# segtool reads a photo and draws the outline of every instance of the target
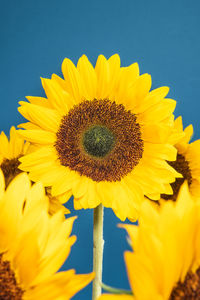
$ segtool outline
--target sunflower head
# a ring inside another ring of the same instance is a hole
[[[55,146],[59,156],[60,161],[62,165],[68,167],[72,170],[77,171],[80,175],[84,175],[97,182],[104,181],[119,181],[137,165],[143,153],[143,144],[139,124],[136,123],[136,116],[129,111],[126,111],[123,105],[119,105],[106,99],[102,100],[95,99],[92,101],[84,101],[71,109],[67,115],[63,117],[57,136],[57,140]],[[73,143],[71,141],[73,135]],[[112,171],[115,167],[115,172]]]
[[[129,252],[125,253],[125,257],[131,286],[136,299],[163,299],[169,300],[188,299],[198,299],[200,290],[200,262],[199,258],[200,252],[199,244],[200,236],[200,231],[198,230],[200,223],[200,202],[192,200],[186,181],[182,186],[176,203],[169,201],[164,203],[159,211],[148,202],[144,203],[141,210],[141,217],[139,227],[131,226],[125,226],[130,236],[132,244],[135,253]],[[149,289],[143,289],[144,285]]]
[[[25,141],[18,133],[14,126],[10,128],[10,138],[7,137],[4,132],[1,132],[0,137],[0,168],[4,175],[6,188],[12,180],[19,174],[23,171],[19,167],[20,163],[19,159],[25,155],[34,151],[36,147],[34,145],[30,145],[30,143]],[[60,210],[63,212],[63,218],[65,213],[67,214],[71,212],[62,205],[63,202],[60,197],[53,197],[51,194],[51,189],[46,187],[46,194],[49,200],[49,212],[51,215]]]
[[[148,300],[179,300],[190,299],[194,300],[199,299],[200,295],[200,200],[194,201],[189,192],[187,182],[185,182],[181,188],[176,202],[170,200],[163,203],[159,210],[147,200],[142,203],[140,214],[139,226],[131,225],[123,225],[129,234],[130,244],[135,252],[125,251],[125,260],[129,281],[133,295],[103,295],[98,300]]]
[[[176,178],[175,182],[171,183],[171,186],[173,191],[172,195],[168,195],[164,194],[161,195],[162,199],[167,200],[171,200],[176,201],[180,188],[184,181],[187,180],[190,192],[194,197],[200,197],[200,160],[199,156],[200,146],[200,140],[195,141],[191,143],[190,142],[191,137],[193,133],[193,128],[191,124],[183,130],[182,120],[181,116],[175,120],[174,126],[174,130],[170,138],[172,141],[177,135],[177,133],[180,133],[179,136],[181,137],[181,133],[185,134],[177,141],[176,140],[175,146],[177,150],[177,155],[176,160],[168,163],[178,172],[182,175],[182,178]]]
[[[84,54],[78,61],[77,67],[68,59],[64,60],[62,65],[63,79],[54,74],[51,79],[41,79],[47,98],[28,97],[29,103],[21,101],[19,111],[30,122],[20,125],[26,130],[20,130],[20,134],[28,140],[33,145],[37,145],[37,151],[20,159],[20,169],[28,171],[33,181],[41,180],[45,186],[51,186],[53,196],[63,195],[74,195],[74,203],[75,209],[86,208],[93,208],[101,203],[107,207],[111,207],[119,218],[123,220],[127,217],[135,218],[145,195],[158,200],[161,193],[171,194],[170,183],[180,176],[166,161],[175,160],[176,150],[173,145],[168,139],[173,129],[174,118],[173,113],[176,104],[174,100],[165,98],[169,89],[164,87],[151,91],[151,78],[149,74],[140,75],[137,62],[127,67],[120,67],[120,59],[118,55],[114,55],[107,60],[103,55],[99,56],[94,68]]]
[[[29,148],[29,143],[24,141],[24,140],[17,132],[14,126],[10,128],[10,139],[8,139],[4,132],[1,132],[0,137],[0,167],[4,174],[5,177],[6,187],[14,177],[22,171],[17,167],[20,165],[19,158],[27,153]]]
[[[70,270],[65,272],[56,273],[70,253],[71,247],[76,240],[76,236],[70,236],[72,229],[74,218],[64,220],[61,212],[57,212],[51,218],[48,213],[48,201],[41,183],[32,184],[25,173],[20,174],[13,179],[5,191],[5,181],[2,171],[0,171],[0,299],[14,299],[18,300],[27,299],[62,299],[60,298],[70,299],[77,292],[92,280],[94,274],[80,275],[76,275],[74,270]],[[51,295],[53,289],[53,297]]]

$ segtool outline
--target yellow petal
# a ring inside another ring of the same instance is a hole
[[[54,144],[56,140],[56,135],[54,133],[42,130],[18,130],[19,134],[25,138],[27,140],[33,143],[45,145],[52,144]]]
[[[5,186],[5,182],[3,173],[1,169],[0,170],[0,199],[1,199],[4,193]]]
[[[22,123],[17,126],[19,128],[21,128],[29,130],[38,130],[42,129],[38,126],[30,122],[25,122],[27,123]]]
[[[173,146],[169,144],[160,144],[144,143],[145,152],[148,153],[148,156],[155,157],[166,160],[170,161],[174,161],[176,160],[177,152],[176,148]]]
[[[61,89],[58,83],[54,80],[46,79],[43,78],[41,79],[43,87],[48,98],[48,100],[51,104],[52,108],[56,109],[57,111],[61,116],[67,114],[70,108],[73,106],[74,102],[72,97],[68,94],[66,90]]]
[[[127,95],[128,90],[133,87],[139,77],[139,67],[137,63],[135,63],[127,67],[124,67],[120,68],[119,76],[116,88],[116,100],[119,104],[119,102],[123,103],[124,101],[124,96]]]
[[[25,110],[28,111],[28,115],[30,116],[32,122],[39,126],[43,129],[48,131],[57,132],[58,129],[61,121],[61,117],[60,116],[56,111],[56,110],[51,109],[42,107],[42,106],[31,104],[29,104],[25,106],[19,108],[20,113],[23,115],[23,111]]]
[[[51,161],[53,161],[57,160],[56,152],[55,152],[54,148],[48,146],[44,146],[18,159],[22,164],[20,166],[22,170],[26,169],[28,167],[40,164]]]
[[[37,241],[37,236],[36,234],[33,230],[26,233],[20,241],[20,244],[18,249],[15,254],[15,256],[13,260],[13,265],[18,275],[19,279],[20,282],[23,283],[23,287],[26,288],[30,285],[37,274],[38,270],[40,255],[39,249]],[[27,268],[28,265],[31,269],[31,273],[29,268]]]
[[[10,140],[9,147],[10,157],[12,158],[16,158],[21,155],[22,155],[23,151],[24,143],[24,141],[21,136],[20,137],[14,126],[12,126],[10,130]]]
[[[108,62],[104,56],[103,55],[99,55],[99,56],[96,63],[95,70],[97,77],[97,98],[99,99],[103,99],[108,97],[109,87],[109,67]]]
[[[169,88],[165,86],[153,90],[149,92],[143,100],[139,103],[137,105],[134,109],[135,113],[139,114],[144,112],[152,106],[158,104],[161,100],[165,98],[169,91]]]
[[[109,95],[111,95],[111,97],[109,99],[113,100],[113,97],[115,101],[115,95],[118,81],[120,73],[120,58],[118,54],[116,54],[112,56],[108,59],[109,73],[109,80],[110,78],[109,85]]]
[[[139,76],[135,83],[128,89],[126,98],[126,107],[132,111],[134,113],[136,112],[135,109],[143,100],[148,94],[151,87],[151,76],[148,74],[144,74],[140,76]]]
[[[32,104],[38,105],[43,107],[52,108],[51,104],[48,100],[48,99],[42,97],[38,97],[28,96],[26,97],[28,101]],[[19,104],[21,105],[25,105],[26,102],[24,102],[20,101]]]
[[[31,170],[29,174],[30,179],[36,182],[38,181],[38,180],[42,182],[44,186],[50,186],[54,184],[55,182],[61,178],[62,178],[63,174],[65,174],[65,171],[61,168],[50,161],[50,162],[44,164],[36,165],[35,167],[31,167]]]
[[[9,152],[9,144],[8,139],[4,132],[1,132],[0,137],[0,146],[1,144],[0,150],[0,154],[5,158],[6,158],[10,159],[11,157],[10,153]]]
[[[91,274],[79,275],[74,274],[74,270],[68,270],[70,271],[60,272],[56,274],[55,274],[48,279],[43,282],[39,284],[33,289],[27,290],[23,296],[25,300],[33,300],[38,299],[49,300],[53,300],[57,299],[62,300],[71,299],[74,295],[88,284],[94,278],[94,274],[92,272]]]
[[[87,100],[92,100],[96,98],[97,80],[96,74],[94,69],[92,65],[89,61],[87,57],[84,54],[79,60],[77,66],[77,70],[78,70],[84,84],[87,96]]]
[[[80,75],[78,71],[72,62],[72,61],[67,58],[65,58],[62,64],[62,71],[66,82],[66,86],[67,90],[69,93],[74,99],[76,103],[79,103],[83,98],[83,89]]]
[[[118,218],[119,218],[123,221],[128,217],[132,218],[133,219],[137,218],[137,202],[134,202],[133,197],[133,195],[126,185],[126,184],[119,182],[121,183],[112,183],[102,182],[102,185],[99,185],[99,191],[102,203],[105,207],[111,207],[114,211]]]
[[[70,170],[67,166],[64,171],[63,169],[63,173],[62,177],[58,178],[58,180],[53,184],[52,189],[52,195],[54,196],[58,196],[56,195],[62,194],[66,192],[67,192],[72,189],[72,184],[76,181],[79,176],[80,175],[75,175],[77,174],[73,171],[70,171]]]
[[[60,86],[60,88],[61,86],[63,90],[66,90],[67,86],[66,88],[66,84],[65,80],[62,79],[62,78],[55,74],[52,74],[51,79],[57,82]]]
[[[171,99],[164,99],[163,101],[156,105],[152,106],[143,113],[139,114],[138,117],[138,121],[141,123],[156,123],[161,121],[165,119],[172,114],[176,106],[176,101]]]
[[[163,125],[161,124],[146,124],[141,126],[142,138],[145,142],[154,143],[154,144],[163,143],[167,143],[167,140],[171,131],[171,128]]]
[[[45,195],[45,191],[43,186],[41,183],[37,182],[38,183],[33,184],[27,196],[26,203],[24,210],[24,215],[28,214],[30,211],[30,213],[36,208],[34,207],[38,208],[38,211],[48,211],[48,199]]]

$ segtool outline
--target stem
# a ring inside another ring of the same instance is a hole
[[[103,249],[104,245],[103,234],[103,206],[101,203],[98,207],[94,208],[94,213],[93,234],[93,271],[94,271],[96,275],[94,280],[93,283],[92,300],[97,300],[97,299],[101,294],[102,271],[103,257]]]
[[[110,293],[115,294],[120,294],[133,295],[132,291],[120,289],[115,288],[110,286],[103,283],[102,284],[102,288]]]

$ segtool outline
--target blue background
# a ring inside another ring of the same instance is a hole
[[[184,126],[194,123],[195,139],[199,138],[200,78],[200,33],[200,20],[199,16],[200,4],[199,0],[190,1],[186,0],[151,1],[117,0],[85,1],[77,0],[65,1],[37,0],[31,1],[23,0],[1,0],[0,25],[0,39],[1,43],[0,54],[0,99],[1,103],[0,118],[0,129],[8,133],[10,126],[18,124],[24,120],[17,111],[18,101],[24,100],[26,95],[44,96],[39,77],[49,78],[53,72],[61,75],[61,63],[66,56],[76,63],[78,59],[84,52],[94,65],[98,55],[103,54],[108,57],[115,53],[120,53],[122,65],[126,66],[136,61],[140,64],[141,73],[151,73],[154,88],[164,85],[170,86],[170,97],[177,100],[176,116],[184,115]],[[125,231],[116,227],[119,221],[110,209],[105,209],[105,245],[103,281],[108,284],[123,288],[129,288],[123,260],[123,251],[128,248],[125,237]],[[78,240],[72,249],[70,257],[63,268],[75,268],[79,274],[92,271],[92,210],[74,212],[78,217],[73,232],[77,235]],[[74,299],[91,299],[91,285],[77,295]],[[69,205],[72,209],[72,200]]]

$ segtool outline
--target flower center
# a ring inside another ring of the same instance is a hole
[[[5,178],[5,182],[6,186],[7,187],[12,179],[18,174],[22,172],[18,167],[20,163],[17,157],[12,159],[4,159],[0,166],[0,167],[3,172]]]
[[[91,155],[97,157],[103,157],[107,155],[112,149],[114,145],[115,138],[113,134],[108,128],[98,125],[96,125],[86,131],[83,136],[83,145],[86,152]]]
[[[187,180],[189,186],[191,185],[192,181],[192,177],[191,172],[189,167],[189,163],[186,161],[184,156],[180,154],[177,154],[177,158],[176,161],[171,162],[171,161],[168,162],[176,171],[182,174],[183,178],[176,178],[175,182],[171,183],[171,186],[173,190],[173,194],[171,195],[162,194],[161,197],[166,200],[171,200],[176,201],[180,188],[184,181]]]
[[[187,274],[184,281],[182,282],[179,281],[174,289],[173,289],[170,297],[169,300],[200,300],[200,269],[199,267],[195,273],[194,273],[190,271]]]
[[[57,140],[55,145],[61,165],[68,167],[72,170],[76,171],[80,174],[88,177],[95,181],[119,181],[130,172],[131,172],[141,159],[143,154],[143,142],[139,125],[136,117],[131,111],[127,111],[124,106],[108,99],[95,99],[91,101],[86,100],[75,106],[63,118],[60,127],[57,133]]]
[[[24,292],[18,285],[15,276],[14,272],[11,270],[9,261],[3,261],[2,256],[4,255],[0,254],[0,299],[17,300],[22,300],[22,297]]]

